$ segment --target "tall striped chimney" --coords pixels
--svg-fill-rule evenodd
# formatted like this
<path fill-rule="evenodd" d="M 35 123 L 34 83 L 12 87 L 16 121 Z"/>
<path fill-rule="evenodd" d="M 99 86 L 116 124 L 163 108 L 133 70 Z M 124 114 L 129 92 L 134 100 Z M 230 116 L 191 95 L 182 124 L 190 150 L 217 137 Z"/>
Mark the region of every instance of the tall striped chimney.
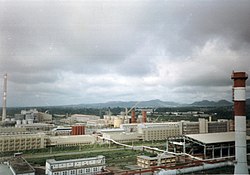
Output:
<path fill-rule="evenodd" d="M 234 106 L 235 126 L 235 158 L 236 162 L 235 165 L 234 174 L 248 174 L 247 156 L 246 145 L 246 80 L 249 76 L 244 72 L 233 72 L 232 76 L 233 82 L 234 80 L 233 87 L 233 96 Z"/>
<path fill-rule="evenodd" d="M 3 91 L 3 100 L 2 115 L 2 121 L 4 122 L 6 118 L 6 106 L 7 92 L 7 74 L 4 74 L 4 78 Z"/>

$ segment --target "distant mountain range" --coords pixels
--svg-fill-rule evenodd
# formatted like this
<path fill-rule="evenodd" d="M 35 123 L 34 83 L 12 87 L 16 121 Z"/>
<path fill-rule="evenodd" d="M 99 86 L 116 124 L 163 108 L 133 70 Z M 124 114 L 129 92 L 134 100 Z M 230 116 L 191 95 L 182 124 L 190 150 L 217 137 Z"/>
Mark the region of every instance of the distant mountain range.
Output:
<path fill-rule="evenodd" d="M 162 101 L 158 99 L 154 100 L 144 101 L 136 102 L 138 101 L 112 101 L 104 103 L 83 104 L 75 105 L 70 105 L 74 107 L 79 107 L 79 108 L 83 107 L 88 108 L 106 108 L 110 107 L 111 108 L 120 107 L 124 108 L 128 107 L 132 107 L 135 105 L 140 108 L 149 108 L 168 107 L 214 107 L 229 106 L 233 105 L 233 103 L 226 100 L 214 101 L 202 100 L 204 101 L 199 101 L 189 104 L 184 104 L 168 101 Z M 249 99 L 246 101 L 250 103 L 250 99 Z"/>
<path fill-rule="evenodd" d="M 221 100 L 216 102 L 214 101 L 202 100 L 204 101 L 193 102 L 195 103 L 190 104 L 190 106 L 199 106 L 203 107 L 202 106 L 206 107 L 210 107 L 211 105 L 211 107 L 216 106 L 214 107 L 219 106 L 231 106 L 233 103 L 226 100 Z"/>
<path fill-rule="evenodd" d="M 80 104 L 76 106 L 80 107 L 97 108 L 106 108 L 111 107 L 109 108 L 122 107 L 124 108 L 129 107 L 134 107 L 132 106 L 136 105 L 136 107 L 142 108 L 149 107 L 147 108 L 165 107 L 171 107 L 180 106 L 180 104 L 178 103 L 173 102 L 163 101 L 157 99 L 155 100 L 143 101 L 137 102 L 139 101 L 127 101 L 129 102 L 123 101 L 112 101 L 104 103 L 100 103 L 86 104 Z"/>

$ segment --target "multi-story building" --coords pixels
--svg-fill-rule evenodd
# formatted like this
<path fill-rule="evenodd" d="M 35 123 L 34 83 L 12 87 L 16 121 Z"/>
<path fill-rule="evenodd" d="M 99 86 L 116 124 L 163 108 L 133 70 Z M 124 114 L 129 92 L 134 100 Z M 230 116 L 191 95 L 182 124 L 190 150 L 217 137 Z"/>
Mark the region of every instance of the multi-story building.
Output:
<path fill-rule="evenodd" d="M 173 136 L 177 136 L 182 134 L 181 131 L 180 123 L 178 122 L 168 122 L 166 123 L 149 123 L 139 124 L 138 127 L 138 133 L 142 134 L 142 138 L 144 141 L 159 140 L 164 140 L 168 137 Z"/>
<path fill-rule="evenodd" d="M 106 169 L 105 162 L 105 157 L 100 155 L 100 156 L 88 158 L 76 159 L 67 160 L 57 161 L 53 159 L 50 159 L 46 161 L 46 167 L 45 174 L 48 175 L 84 175 L 89 175 L 98 173 L 104 171 L 105 167 Z"/>
<path fill-rule="evenodd" d="M 229 121 L 227 120 L 217 120 L 219 121 L 214 121 L 208 122 L 208 133 L 213 133 L 224 132 L 228 132 L 229 130 Z"/>
<path fill-rule="evenodd" d="M 199 132 L 199 127 L 200 129 L 199 124 L 199 122 L 182 121 L 181 121 L 180 124 L 182 126 L 180 126 L 182 129 L 182 131 L 181 131 L 183 135 L 190 134 L 198 134 Z"/>
<path fill-rule="evenodd" d="M 131 123 L 129 124 L 122 124 L 121 123 L 120 128 L 125 130 L 127 132 L 137 132 L 138 124 L 139 123 Z"/>
<path fill-rule="evenodd" d="M 125 130 L 121 129 L 105 129 L 100 131 L 102 133 L 103 137 L 110 139 L 112 139 L 119 142 L 127 142 L 138 141 L 142 140 L 142 135 L 141 133 L 133 132 L 125 132 Z"/>
<path fill-rule="evenodd" d="M 27 131 L 27 129 L 25 128 L 9 127 L 0 127 L 0 133 L 3 134 L 15 134 L 26 133 Z"/>
<path fill-rule="evenodd" d="M 25 150 L 36 149 L 45 148 L 46 144 L 45 134 L 43 133 L 40 133 L 36 134 L 25 134 L 7 135 L 0 135 L 0 152 L 17 151 Z"/>
<path fill-rule="evenodd" d="M 51 146 L 76 146 L 83 145 L 94 144 L 96 142 L 96 138 L 94 136 L 88 135 L 73 135 L 69 136 L 50 136 L 48 140 L 48 145 Z"/>
<path fill-rule="evenodd" d="M 36 113 L 34 120 L 37 122 L 50 123 L 52 122 L 52 115 L 46 112 L 45 113 L 41 112 L 37 112 L 39 113 Z"/>
<path fill-rule="evenodd" d="M 20 124 L 18 121 L 17 124 L 14 126 L 17 128 L 24 128 L 28 131 L 33 132 L 37 132 L 48 131 L 52 130 L 52 128 L 56 127 L 52 124 L 40 123 L 32 123 Z"/>

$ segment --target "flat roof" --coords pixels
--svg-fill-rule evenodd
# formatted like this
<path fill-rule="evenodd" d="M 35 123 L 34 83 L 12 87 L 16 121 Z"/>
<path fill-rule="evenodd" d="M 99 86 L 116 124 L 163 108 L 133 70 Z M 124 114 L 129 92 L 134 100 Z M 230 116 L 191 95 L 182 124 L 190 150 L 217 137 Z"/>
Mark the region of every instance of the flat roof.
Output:
<path fill-rule="evenodd" d="M 158 160 L 159 158 L 158 156 L 154 157 L 147 156 L 143 155 L 139 156 L 136 157 L 139 158 L 140 158 L 148 160 Z M 171 155 L 161 155 L 160 158 L 162 159 L 174 158 L 177 156 Z"/>
<path fill-rule="evenodd" d="M 16 174 L 25 173 L 32 173 L 36 171 L 34 169 L 24 158 L 20 157 L 14 157 L 16 158 L 12 158 L 9 162 L 11 167 L 12 167 Z"/>
<path fill-rule="evenodd" d="M 99 132 L 125 132 L 125 130 L 120 128 L 116 128 L 118 129 L 103 129 Z"/>
<path fill-rule="evenodd" d="M 213 133 L 197 134 L 191 134 L 185 135 L 185 136 L 190 138 L 196 140 L 205 144 L 221 143 L 228 142 L 235 142 L 235 132 L 222 132 L 220 133 Z M 247 140 L 250 140 L 250 136 L 247 136 Z"/>
<path fill-rule="evenodd" d="M 48 159 L 45 161 L 51 164 L 58 164 L 72 162 L 87 161 L 99 159 L 101 159 L 106 158 L 102 155 L 97 155 L 99 156 L 93 157 L 84 158 L 74 159 L 62 160 Z"/>

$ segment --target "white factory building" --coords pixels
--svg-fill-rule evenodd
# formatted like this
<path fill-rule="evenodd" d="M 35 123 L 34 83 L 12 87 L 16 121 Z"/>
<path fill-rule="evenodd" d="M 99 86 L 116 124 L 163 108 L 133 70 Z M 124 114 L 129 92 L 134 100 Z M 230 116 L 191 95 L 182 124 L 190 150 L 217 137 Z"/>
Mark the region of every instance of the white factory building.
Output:
<path fill-rule="evenodd" d="M 76 146 L 83 145 L 94 144 L 96 141 L 96 137 L 89 135 L 72 135 L 70 136 L 53 136 L 49 137 L 49 142 L 50 146 Z"/>
<path fill-rule="evenodd" d="M 57 161 L 53 159 L 50 159 L 46 161 L 46 167 L 45 174 L 48 175 L 89 175 L 104 171 L 105 167 L 105 157 L 100 155 L 100 156 L 88 158 L 74 159 Z"/>

